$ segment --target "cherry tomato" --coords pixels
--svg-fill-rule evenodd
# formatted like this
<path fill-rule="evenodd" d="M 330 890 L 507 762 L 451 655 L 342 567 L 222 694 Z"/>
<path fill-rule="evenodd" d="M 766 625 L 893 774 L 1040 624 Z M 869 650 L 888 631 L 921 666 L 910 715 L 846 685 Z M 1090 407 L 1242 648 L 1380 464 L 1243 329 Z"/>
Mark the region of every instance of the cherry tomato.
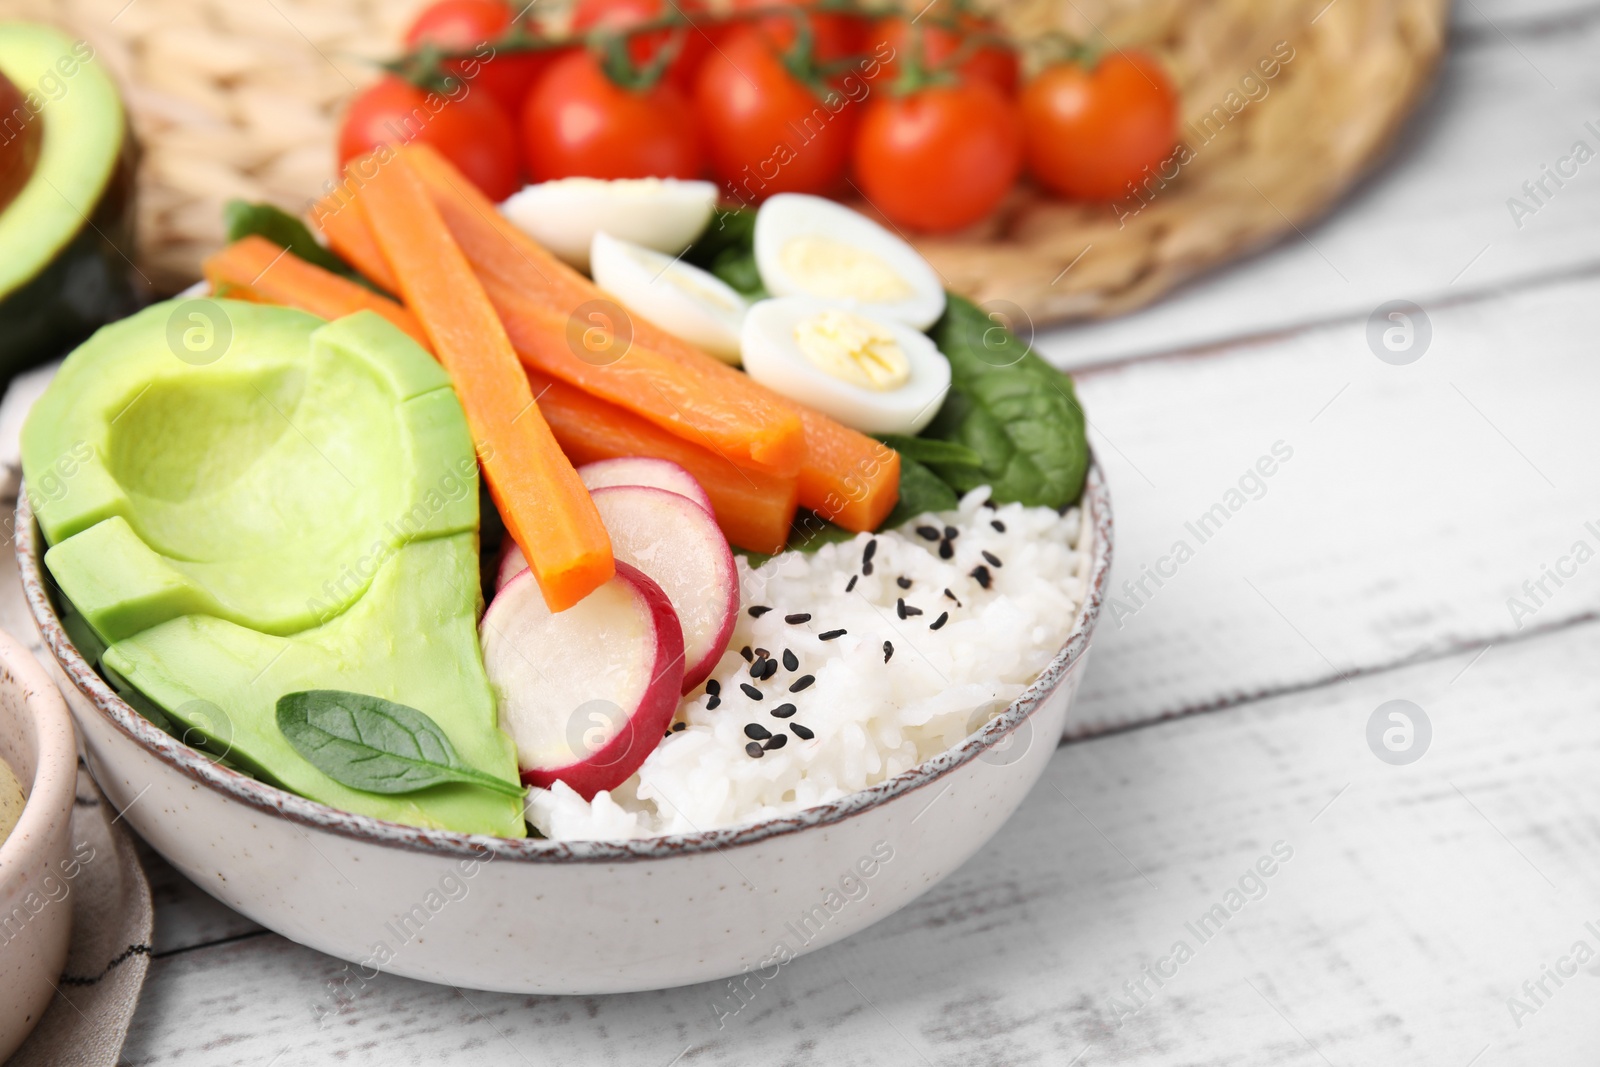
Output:
<path fill-rule="evenodd" d="M 880 93 L 870 101 L 856 137 L 854 160 L 856 180 L 867 201 L 896 223 L 926 231 L 941 232 L 962 228 L 988 216 L 1015 183 L 1022 164 L 1023 135 L 1015 104 L 988 82 L 974 81 L 950 85 L 932 85 L 901 97 Z"/>
<path fill-rule="evenodd" d="M 820 64 L 834 63 L 863 52 L 868 24 L 858 16 L 841 13 L 803 13 L 816 6 L 816 0 L 802 0 L 790 5 L 795 13 L 772 14 L 751 20 L 749 24 L 758 28 L 776 50 L 786 51 L 795 44 L 800 19 L 804 18 L 810 26 L 813 40 L 812 60 Z M 733 0 L 731 9 L 735 12 L 774 7 L 772 0 Z"/>
<path fill-rule="evenodd" d="M 341 167 L 352 158 L 368 153 L 381 144 L 400 144 L 415 141 L 430 145 L 447 158 L 489 197 L 499 202 L 521 186 L 513 126 L 500 107 L 486 95 L 459 86 L 453 96 L 422 90 L 395 76 L 387 76 L 361 93 L 352 101 L 343 120 L 338 141 L 338 159 Z"/>
<path fill-rule="evenodd" d="M 517 115 L 531 85 L 555 58 L 555 51 L 514 53 L 497 49 L 495 43 L 512 28 L 514 10 L 502 0 L 439 0 L 419 13 L 404 36 L 404 44 L 409 51 L 428 43 L 443 50 L 474 52 L 471 58 L 448 61 L 443 65 L 446 72 L 461 77 L 493 98 L 511 119 Z"/>
<path fill-rule="evenodd" d="M 697 178 L 702 172 L 702 152 L 694 115 L 684 94 L 665 79 L 644 92 L 621 88 L 608 79 L 595 54 L 582 50 L 559 59 L 529 95 L 521 116 L 525 164 L 536 182 L 580 175 L 606 179 L 658 177 Z"/>
<path fill-rule="evenodd" d="M 695 98 L 714 174 L 741 201 L 759 200 L 780 192 L 828 193 L 836 190 L 844 177 L 858 106 L 838 91 L 828 91 L 825 99 L 791 74 L 758 27 L 738 27 L 729 34 L 718 53 L 710 57 L 700 71 Z"/>
<path fill-rule="evenodd" d="M 698 0 L 579 0 L 572 17 L 572 28 L 576 32 L 598 29 L 623 30 L 679 10 L 692 21 L 682 31 L 682 43 L 665 76 L 687 92 L 691 90 L 695 74 L 712 48 L 711 24 L 703 3 Z M 630 55 L 635 65 L 646 66 L 669 44 L 675 31 L 661 30 L 635 35 L 630 41 Z"/>
<path fill-rule="evenodd" d="M 921 34 L 922 60 L 924 69 L 938 69 L 961 49 L 970 35 L 1003 36 L 1003 31 L 991 21 L 963 11 L 957 17 L 957 28 L 953 29 L 927 18 L 917 21 Z M 999 43 L 986 43 L 977 46 L 955 70 L 965 80 L 985 80 L 1009 96 L 1016 94 L 1019 78 L 1019 62 L 1016 50 Z M 913 27 L 911 21 L 903 17 L 889 17 L 875 23 L 869 35 L 874 55 L 881 57 L 884 45 L 893 53 L 881 62 L 881 72 L 873 81 L 890 86 L 900 74 L 905 57 L 913 45 Z"/>
<path fill-rule="evenodd" d="M 1106 200 L 1124 195 L 1129 182 L 1138 182 L 1147 168 L 1160 164 L 1174 147 L 1177 138 L 1178 100 L 1176 90 L 1158 62 L 1141 53 L 1106 54 L 1092 70 L 1071 63 L 1049 66 L 1028 84 L 1021 97 L 1029 168 L 1035 179 L 1058 194 L 1070 197 Z"/>

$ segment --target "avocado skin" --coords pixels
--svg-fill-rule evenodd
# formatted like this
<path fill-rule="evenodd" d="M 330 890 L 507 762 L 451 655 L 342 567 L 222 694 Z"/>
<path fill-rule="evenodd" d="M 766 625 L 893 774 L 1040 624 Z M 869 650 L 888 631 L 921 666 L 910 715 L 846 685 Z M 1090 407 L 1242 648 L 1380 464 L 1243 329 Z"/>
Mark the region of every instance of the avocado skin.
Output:
<path fill-rule="evenodd" d="M 134 249 L 137 149 L 131 130 L 125 128 L 118 163 L 94 210 L 69 243 L 31 279 L 0 300 L 0 380 L 8 381 L 21 371 L 58 357 L 91 335 L 99 327 L 132 313 L 139 306 L 140 296 L 134 268 L 122 251 Z"/>

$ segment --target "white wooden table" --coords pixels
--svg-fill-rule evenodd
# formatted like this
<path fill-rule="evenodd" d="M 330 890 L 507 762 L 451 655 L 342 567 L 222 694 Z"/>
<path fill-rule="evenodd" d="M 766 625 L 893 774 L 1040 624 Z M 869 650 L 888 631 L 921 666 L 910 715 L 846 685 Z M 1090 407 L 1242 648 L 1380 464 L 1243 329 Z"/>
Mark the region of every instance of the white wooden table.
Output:
<path fill-rule="evenodd" d="M 853 939 L 798 961 L 748 1009 L 717 1027 L 720 983 L 633 996 L 562 998 L 477 994 L 384 977 L 321 1028 L 312 1012 L 337 964 L 228 912 L 151 857 L 158 902 L 157 945 L 144 1000 L 124 1052 L 127 1063 L 172 1065 L 453 1064 L 1437 1064 L 1592 1064 L 1599 1023 L 1600 888 L 1600 561 L 1570 559 L 1577 541 L 1600 551 L 1600 160 L 1586 163 L 1517 227 L 1506 202 L 1583 140 L 1600 150 L 1600 4 L 1590 0 L 1463 0 L 1440 85 L 1387 164 L 1321 225 L 1124 320 L 1042 334 L 1038 344 L 1078 379 L 1118 509 L 1118 609 L 1103 622 L 1075 725 L 1108 734 L 1063 746 L 1023 809 L 974 860 L 904 911 Z M 1433 725 L 1426 755 L 1407 766 L 1381 762 L 1367 743 L 1368 718 L 1391 699 L 1414 701 Z M 1426 352 L 1407 366 L 1380 362 L 1365 339 L 1371 312 L 1397 298 L 1421 304 L 1432 332 Z M 1293 455 L 1245 499 L 1228 494 L 1276 443 Z M 1241 498 L 1203 545 L 1185 524 Z M 1215 906 L 1238 902 L 1219 932 L 1198 924 Z M 1185 538 L 1194 552 L 1180 567 L 1162 560 Z M 1126 593 L 1147 566 L 1171 575 Z M 1245 877 L 1277 850 L 1271 878 Z"/>

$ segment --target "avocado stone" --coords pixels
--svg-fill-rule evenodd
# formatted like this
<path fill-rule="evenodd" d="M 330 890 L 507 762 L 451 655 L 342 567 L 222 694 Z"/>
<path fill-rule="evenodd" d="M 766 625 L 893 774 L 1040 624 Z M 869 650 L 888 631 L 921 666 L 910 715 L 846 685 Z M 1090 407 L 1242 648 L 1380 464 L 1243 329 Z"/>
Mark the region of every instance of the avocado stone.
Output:
<path fill-rule="evenodd" d="M 0 210 L 0 381 L 41 361 L 56 358 L 99 326 L 129 313 L 138 305 L 133 269 L 135 144 L 117 90 L 86 42 L 75 42 L 51 27 L 19 22 L 0 22 L 0 72 L 19 90 L 22 100 L 0 117 L 0 145 L 38 136 L 38 155 L 17 195 Z"/>
<path fill-rule="evenodd" d="M 477 464 L 463 414 L 446 375 L 418 345 L 380 317 L 366 311 L 331 323 L 288 309 L 228 301 L 170 301 L 104 328 L 69 357 L 22 429 L 25 485 L 48 543 L 45 565 L 84 623 L 108 644 L 101 663 L 114 679 L 136 688 L 180 728 L 206 735 L 234 763 L 303 796 L 346 810 L 415 825 L 515 837 L 525 833 L 519 801 L 473 786 L 445 785 L 408 794 L 382 795 L 348 789 L 324 775 L 292 749 L 276 727 L 275 701 L 286 692 L 325 688 L 368 693 L 414 707 L 435 719 L 470 766 L 510 782 L 518 778 L 514 747 L 500 730 L 478 643 Z M 218 708 L 228 736 L 217 739 Z"/>

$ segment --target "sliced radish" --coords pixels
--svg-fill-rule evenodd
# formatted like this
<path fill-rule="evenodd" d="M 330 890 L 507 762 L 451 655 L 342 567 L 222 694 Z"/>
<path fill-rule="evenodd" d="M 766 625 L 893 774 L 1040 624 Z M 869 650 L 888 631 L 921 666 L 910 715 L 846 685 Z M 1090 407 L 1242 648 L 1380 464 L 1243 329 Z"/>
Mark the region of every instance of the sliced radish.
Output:
<path fill-rule="evenodd" d="M 674 715 L 682 688 L 684 660 L 683 633 L 667 595 L 653 580 L 619 558 L 616 576 L 570 609 L 551 614 L 530 570 L 515 578 L 493 598 L 479 628 L 485 667 L 498 699 L 500 725 L 515 741 L 523 783 L 546 788 L 561 780 L 587 800 L 626 781 L 660 742 Z"/>
<path fill-rule="evenodd" d="M 591 490 L 621 486 L 632 486 L 656 488 L 683 496 L 693 501 L 710 513 L 713 509 L 709 498 L 700 484 L 687 470 L 672 461 L 651 457 L 621 457 L 589 463 L 576 469 L 587 488 Z M 508 536 L 503 542 L 496 574 L 495 590 L 502 588 L 514 577 L 527 568 L 527 562 L 519 547 Z"/>
<path fill-rule="evenodd" d="M 698 481 L 686 470 L 677 464 L 667 460 L 651 457 L 623 457 L 593 462 L 578 468 L 577 471 L 585 486 L 591 490 L 619 486 L 639 486 L 657 488 L 687 497 L 711 512 L 711 501 Z"/>
<path fill-rule="evenodd" d="M 739 606 L 737 574 L 727 542 L 711 513 L 676 493 L 650 487 L 615 486 L 593 490 L 591 495 L 611 539 L 616 559 L 642 570 L 661 586 L 670 600 L 682 626 L 685 652 L 684 693 L 694 689 L 711 673 L 731 638 Z"/>

